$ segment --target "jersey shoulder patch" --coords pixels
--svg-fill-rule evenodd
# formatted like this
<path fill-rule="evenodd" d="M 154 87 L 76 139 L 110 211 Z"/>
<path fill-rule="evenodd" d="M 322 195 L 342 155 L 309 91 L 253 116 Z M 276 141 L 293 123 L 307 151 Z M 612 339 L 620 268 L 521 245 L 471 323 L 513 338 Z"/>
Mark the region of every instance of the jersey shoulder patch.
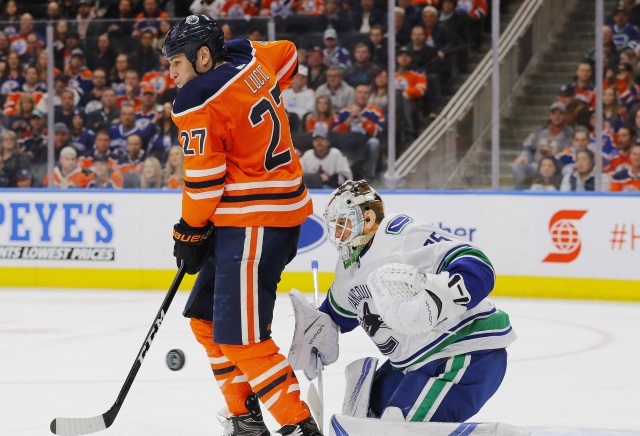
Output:
<path fill-rule="evenodd" d="M 216 95 L 225 88 L 228 83 L 233 81 L 254 59 L 253 52 L 253 48 L 248 40 L 245 39 L 231 40 L 227 45 L 227 55 L 225 58 L 226 63 L 199 76 L 189 81 L 179 92 L 174 102 L 173 112 L 175 116 L 179 116 L 188 111 L 200 108 L 210 99 Z"/>
<path fill-rule="evenodd" d="M 398 215 L 390 220 L 385 229 L 385 233 L 393 235 L 399 235 L 404 229 L 407 225 L 414 221 L 413 218 L 406 215 Z"/>

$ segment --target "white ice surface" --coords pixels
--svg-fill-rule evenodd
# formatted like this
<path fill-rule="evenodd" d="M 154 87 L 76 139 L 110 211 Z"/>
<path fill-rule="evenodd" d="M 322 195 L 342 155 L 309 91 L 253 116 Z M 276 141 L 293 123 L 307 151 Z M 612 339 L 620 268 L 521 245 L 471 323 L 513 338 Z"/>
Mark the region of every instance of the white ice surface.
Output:
<path fill-rule="evenodd" d="M 4 288 L 0 293 L 0 435 L 32 436 L 49 434 L 49 423 L 56 417 L 86 418 L 102 414 L 112 406 L 164 297 L 163 291 L 40 290 Z M 509 314 L 519 338 L 509 349 L 509 364 L 504 384 L 473 421 L 498 421 L 534 429 L 534 434 L 583 434 L 582 428 L 590 434 L 611 435 L 620 430 L 640 435 L 640 304 L 554 300 L 496 299 L 498 306 Z M 114 424 L 97 435 L 142 436 L 219 435 L 222 430 L 216 419 L 216 412 L 225 405 L 214 381 L 205 353 L 192 336 L 188 322 L 180 315 L 188 294 L 180 291 L 175 299 Z M 331 413 L 339 413 L 342 405 L 344 382 L 342 371 L 349 362 L 365 355 L 382 357 L 361 329 L 341 336 L 340 360 L 324 370 L 325 429 Z M 286 355 L 293 329 L 293 313 L 287 295 L 278 295 L 273 326 L 275 341 Z M 171 348 L 181 348 L 188 358 L 185 367 L 179 372 L 169 371 L 164 358 Z M 309 384 L 300 372 L 299 377 L 304 399 Z M 266 413 L 269 429 L 278 429 L 276 422 Z"/>

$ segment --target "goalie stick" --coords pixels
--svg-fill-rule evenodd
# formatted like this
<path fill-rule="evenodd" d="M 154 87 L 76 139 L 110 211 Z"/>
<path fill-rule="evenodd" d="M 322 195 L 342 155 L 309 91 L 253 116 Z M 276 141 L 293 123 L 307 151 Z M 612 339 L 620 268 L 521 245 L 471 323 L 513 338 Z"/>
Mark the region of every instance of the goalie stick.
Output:
<path fill-rule="evenodd" d="M 155 336 L 161 325 L 186 271 L 184 264 L 182 262 L 149 331 L 140 349 L 132 367 L 117 397 L 115 402 L 109 410 L 101 415 L 90 418 L 56 418 L 51 422 L 50 429 L 53 434 L 64 436 L 75 436 L 82 435 L 104 430 L 112 425 L 116 418 L 119 411 L 138 372 Z"/>
<path fill-rule="evenodd" d="M 323 380 L 322 376 L 323 366 L 322 360 L 318 357 L 316 351 L 316 365 L 318 376 L 318 386 L 317 390 L 313 383 L 310 384 L 307 400 L 310 408 L 313 413 L 321 433 L 323 429 Z M 318 273 L 318 263 L 317 259 L 312 259 L 312 270 L 314 290 L 314 301 L 317 309 L 319 306 L 319 296 Z"/>

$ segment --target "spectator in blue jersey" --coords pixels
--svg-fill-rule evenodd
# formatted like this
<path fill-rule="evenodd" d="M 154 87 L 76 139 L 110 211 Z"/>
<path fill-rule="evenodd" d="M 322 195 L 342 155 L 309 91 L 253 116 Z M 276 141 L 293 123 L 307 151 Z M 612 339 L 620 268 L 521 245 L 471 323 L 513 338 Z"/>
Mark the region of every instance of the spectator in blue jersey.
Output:
<path fill-rule="evenodd" d="M 332 102 L 333 110 L 337 112 L 344 107 L 353 104 L 354 100 L 354 88 L 343 81 L 343 69 L 338 66 L 333 66 L 328 69 L 326 74 L 327 82 L 316 89 L 316 98 L 323 95 L 326 95 L 330 97 Z"/>
<path fill-rule="evenodd" d="M 84 156 L 93 148 L 95 140 L 95 134 L 92 130 L 85 128 L 85 113 L 80 109 L 74 110 L 70 126 L 70 140 L 74 148 L 78 151 L 80 156 Z"/>
<path fill-rule="evenodd" d="M 537 167 L 542 157 L 548 155 L 554 155 L 563 149 L 567 148 L 573 133 L 570 127 L 566 125 L 565 119 L 566 107 L 558 102 L 551 104 L 549 119 L 548 123 L 530 134 L 523 143 L 523 149 L 519 157 L 512 164 L 513 177 L 515 189 L 526 189 L 530 186 Z"/>
<path fill-rule="evenodd" d="M 151 123 L 142 128 L 138 127 L 136 123 L 135 110 L 132 105 L 124 104 L 120 110 L 120 123 L 116 124 L 110 128 L 111 146 L 111 153 L 120 158 L 124 158 L 127 154 L 127 137 L 133 134 L 139 135 L 142 139 L 143 149 L 156 132 L 156 128 L 155 124 Z"/>
<path fill-rule="evenodd" d="M 559 191 L 562 178 L 561 170 L 557 160 L 552 156 L 544 156 L 541 160 L 535 175 L 534 180 L 529 190 L 534 191 Z"/>
<path fill-rule="evenodd" d="M 325 47 L 323 50 L 324 57 L 324 61 L 327 66 L 338 66 L 344 69 L 351 65 L 351 60 L 349 51 L 339 45 L 338 40 L 338 35 L 335 29 L 329 28 L 323 33 L 323 43 Z"/>
<path fill-rule="evenodd" d="M 373 76 L 376 71 L 376 68 L 371 61 L 371 58 L 369 46 L 364 42 L 358 42 L 354 48 L 354 59 L 352 65 L 345 70 L 344 75 L 344 79 L 350 86 L 354 87 L 360 84 L 371 84 Z"/>
<path fill-rule="evenodd" d="M 617 51 L 619 52 L 628 47 L 634 48 L 638 43 L 640 36 L 636 27 L 628 22 L 627 12 L 624 6 L 620 5 L 616 10 L 613 16 L 613 24 L 610 26 L 613 34 L 613 42 Z"/>
<path fill-rule="evenodd" d="M 577 126 L 573 133 L 571 146 L 562 150 L 555 156 L 563 176 L 572 172 L 575 165 L 575 157 L 578 150 L 589 148 L 590 141 L 588 129 L 581 126 Z"/>

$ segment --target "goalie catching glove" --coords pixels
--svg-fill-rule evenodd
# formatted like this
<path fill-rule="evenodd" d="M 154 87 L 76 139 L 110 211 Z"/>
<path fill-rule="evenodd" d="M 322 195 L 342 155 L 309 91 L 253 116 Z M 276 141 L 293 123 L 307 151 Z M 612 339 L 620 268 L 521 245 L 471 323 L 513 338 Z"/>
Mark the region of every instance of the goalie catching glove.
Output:
<path fill-rule="evenodd" d="M 309 381 L 317 377 L 316 354 L 325 365 L 333 363 L 337 360 L 339 352 L 338 338 L 339 332 L 338 328 L 329 315 L 316 309 L 298 290 L 294 289 L 289 292 L 295 315 L 295 330 L 288 358 L 290 364 L 294 370 L 303 370 Z"/>
<path fill-rule="evenodd" d="M 367 282 L 380 316 L 387 326 L 394 330 L 406 335 L 424 334 L 432 330 L 434 326 L 446 318 L 454 318 L 467 311 L 463 304 L 468 304 L 471 300 L 469 293 L 460 274 L 450 276 L 448 272 L 443 272 L 439 274 L 421 273 L 413 266 L 402 264 L 392 263 L 379 268 L 368 275 Z"/>
<path fill-rule="evenodd" d="M 183 261 L 188 274 L 195 274 L 200 271 L 205 260 L 210 252 L 209 249 L 214 239 L 212 235 L 214 228 L 213 224 L 209 221 L 204 227 L 191 227 L 181 218 L 179 222 L 175 225 L 173 229 L 174 249 L 173 253 L 176 258 L 178 269 Z"/>

